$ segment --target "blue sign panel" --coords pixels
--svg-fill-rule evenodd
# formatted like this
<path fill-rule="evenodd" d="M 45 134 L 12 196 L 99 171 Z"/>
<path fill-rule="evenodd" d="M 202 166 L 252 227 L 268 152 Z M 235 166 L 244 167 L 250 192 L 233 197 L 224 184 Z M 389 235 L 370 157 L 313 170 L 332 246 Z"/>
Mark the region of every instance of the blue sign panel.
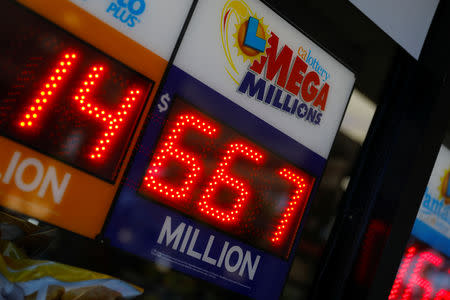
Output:
<path fill-rule="evenodd" d="M 326 163 L 326 159 L 315 153 L 255 116 L 173 65 L 170 70 L 159 100 L 154 105 L 150 119 L 106 227 L 105 234 L 113 246 L 253 298 L 275 298 L 279 296 L 293 258 L 303 219 Z"/>

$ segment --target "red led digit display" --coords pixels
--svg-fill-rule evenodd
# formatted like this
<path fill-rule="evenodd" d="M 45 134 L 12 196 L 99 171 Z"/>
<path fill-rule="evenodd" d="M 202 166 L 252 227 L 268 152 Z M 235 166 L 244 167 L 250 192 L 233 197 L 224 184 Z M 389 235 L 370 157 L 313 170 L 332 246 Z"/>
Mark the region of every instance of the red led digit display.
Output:
<path fill-rule="evenodd" d="M 450 300 L 450 292 L 448 283 L 450 282 L 450 261 L 443 255 L 418 242 L 412 245 L 406 250 L 389 296 L 388 300 Z"/>
<path fill-rule="evenodd" d="M 229 172 L 233 158 L 237 156 L 242 156 L 255 162 L 261 162 L 263 156 L 255 150 L 252 146 L 241 143 L 233 143 L 226 146 L 226 153 L 215 172 L 210 181 L 206 186 L 204 193 L 202 194 L 198 203 L 201 212 L 215 220 L 226 223 L 232 223 L 237 222 L 241 219 L 242 211 L 246 207 L 247 201 L 252 195 L 250 187 L 243 181 L 236 178 Z M 236 196 L 231 207 L 228 209 L 221 207 L 220 201 L 213 201 L 217 199 L 217 191 L 222 186 L 234 192 Z"/>
<path fill-rule="evenodd" d="M 146 197 L 176 209 L 181 212 L 234 236 L 256 247 L 264 249 L 276 255 L 286 258 L 289 254 L 314 182 L 313 177 L 243 136 L 233 129 L 217 121 L 181 100 L 176 98 L 172 107 L 139 190 Z"/>
<path fill-rule="evenodd" d="M 145 177 L 144 181 L 148 188 L 151 188 L 162 197 L 170 200 L 183 201 L 188 199 L 192 191 L 193 184 L 197 182 L 201 168 L 199 164 L 198 159 L 195 154 L 184 151 L 179 147 L 178 142 L 181 136 L 187 128 L 191 128 L 205 134 L 211 135 L 217 131 L 201 119 L 192 115 L 180 115 L 174 127 L 169 131 L 165 142 L 159 147 L 148 171 L 148 175 Z M 185 167 L 188 175 L 180 180 L 184 183 L 180 186 L 176 187 L 170 182 L 165 182 L 158 173 L 162 166 L 167 164 L 169 160 L 177 161 Z"/>
<path fill-rule="evenodd" d="M 0 88 L 0 134 L 108 181 L 114 181 L 141 111 L 152 86 L 151 81 L 97 50 L 75 38 L 63 30 L 16 4 L 8 3 L 8 7 L 2 14 L 0 61 L 0 66 L 3 72 Z M 28 22 L 16 22 L 25 18 Z"/>

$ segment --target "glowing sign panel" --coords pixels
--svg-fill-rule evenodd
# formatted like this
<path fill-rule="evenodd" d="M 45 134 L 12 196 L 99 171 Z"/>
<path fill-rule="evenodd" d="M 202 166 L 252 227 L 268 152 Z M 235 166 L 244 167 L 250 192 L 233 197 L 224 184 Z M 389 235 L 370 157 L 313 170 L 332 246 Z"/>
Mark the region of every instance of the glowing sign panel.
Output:
<path fill-rule="evenodd" d="M 151 87 L 151 82 L 147 79 L 53 25 L 16 5 L 11 5 L 3 16 L 2 47 L 0 51 L 0 66 L 8 76 L 2 78 L 0 89 L 0 134 L 15 140 L 37 150 L 108 181 L 113 181 L 117 173 L 139 116 Z M 16 22 L 25 18 L 28 22 Z"/>
<path fill-rule="evenodd" d="M 169 206 L 237 237 L 257 247 L 265 249 L 275 254 L 286 258 L 291 248 L 314 182 L 314 177 L 297 168 L 254 143 L 231 128 L 214 120 L 181 100 L 177 99 L 172 107 L 156 149 L 141 185 L 140 192 L 150 198 Z"/>
<path fill-rule="evenodd" d="M 427 299 L 440 300 L 446 300 L 450 299 L 450 293 L 448 284 L 450 276 L 450 264 L 448 258 L 429 247 L 421 243 L 417 242 L 409 246 L 404 255 L 395 280 L 388 299 L 391 300 L 423 300 Z"/>

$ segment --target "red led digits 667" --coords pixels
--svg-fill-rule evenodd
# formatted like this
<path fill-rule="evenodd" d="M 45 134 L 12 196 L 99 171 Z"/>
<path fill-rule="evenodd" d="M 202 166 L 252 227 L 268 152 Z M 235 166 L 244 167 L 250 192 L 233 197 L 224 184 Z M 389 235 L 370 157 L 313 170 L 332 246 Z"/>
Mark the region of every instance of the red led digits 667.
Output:
<path fill-rule="evenodd" d="M 213 120 L 180 100 L 174 103 L 142 183 L 140 191 L 153 199 L 175 208 L 180 211 L 257 245 L 284 256 L 288 254 L 311 191 L 314 178 L 251 142 L 232 129 Z"/>

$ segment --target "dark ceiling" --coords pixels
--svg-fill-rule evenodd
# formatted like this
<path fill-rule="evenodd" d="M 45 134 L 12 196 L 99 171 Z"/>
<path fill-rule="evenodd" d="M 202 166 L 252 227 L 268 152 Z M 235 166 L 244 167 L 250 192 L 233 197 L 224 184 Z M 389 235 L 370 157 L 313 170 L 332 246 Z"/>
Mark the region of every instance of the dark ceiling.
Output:
<path fill-rule="evenodd" d="M 347 0 L 271 0 L 270 4 L 288 19 L 294 23 L 304 32 L 352 69 L 356 74 L 356 88 L 358 89 L 375 102 L 379 102 L 385 82 L 391 69 L 392 63 L 397 51 L 403 51 L 394 41 Z"/>

